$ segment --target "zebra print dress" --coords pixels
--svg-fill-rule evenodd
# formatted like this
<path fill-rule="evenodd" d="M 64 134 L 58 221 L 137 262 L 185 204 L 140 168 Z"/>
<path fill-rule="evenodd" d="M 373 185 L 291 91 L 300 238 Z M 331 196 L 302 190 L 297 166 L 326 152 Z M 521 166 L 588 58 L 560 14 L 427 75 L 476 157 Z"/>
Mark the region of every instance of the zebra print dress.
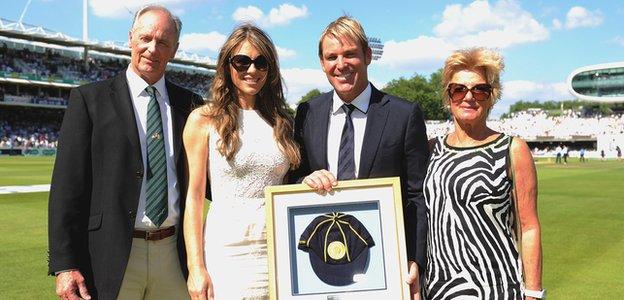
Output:
<path fill-rule="evenodd" d="M 426 299 L 522 299 L 522 268 L 516 242 L 515 223 L 515 210 L 511 198 L 512 182 L 507 173 L 509 150 L 512 137 L 502 134 L 494 140 L 478 147 L 460 148 L 449 146 L 446 142 L 446 138 L 438 137 L 432 150 L 424 190 L 428 215 L 427 265 L 425 277 L 425 291 Z"/>

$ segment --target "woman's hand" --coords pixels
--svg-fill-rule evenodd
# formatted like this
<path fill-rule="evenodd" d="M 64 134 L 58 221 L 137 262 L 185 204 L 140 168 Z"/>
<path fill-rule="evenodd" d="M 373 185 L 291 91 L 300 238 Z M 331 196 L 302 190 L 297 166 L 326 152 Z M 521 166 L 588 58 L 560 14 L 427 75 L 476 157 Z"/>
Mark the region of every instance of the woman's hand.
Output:
<path fill-rule="evenodd" d="M 196 300 L 214 300 L 214 293 L 213 286 L 211 278 L 206 269 L 202 267 L 203 268 L 197 268 L 194 270 L 189 270 L 189 276 L 187 282 L 187 286 L 191 299 Z"/>

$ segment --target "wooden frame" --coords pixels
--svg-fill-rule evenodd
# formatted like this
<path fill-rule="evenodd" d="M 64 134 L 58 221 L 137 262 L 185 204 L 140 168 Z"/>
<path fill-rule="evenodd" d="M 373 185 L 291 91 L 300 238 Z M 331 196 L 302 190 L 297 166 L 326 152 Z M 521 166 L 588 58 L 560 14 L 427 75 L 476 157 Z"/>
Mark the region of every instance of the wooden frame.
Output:
<path fill-rule="evenodd" d="M 305 184 L 274 186 L 265 188 L 267 220 L 267 245 L 269 268 L 269 281 L 270 299 L 409 299 L 409 285 L 405 282 L 408 275 L 400 181 L 398 177 L 342 181 L 333 191 L 324 195 L 319 194 Z M 297 249 L 299 236 L 314 217 L 334 211 L 343 212 L 355 216 L 367 229 L 376 243 L 370 250 L 366 271 L 354 283 L 344 286 L 333 286 L 325 283 L 317 277 L 311 267 L 308 253 Z"/>

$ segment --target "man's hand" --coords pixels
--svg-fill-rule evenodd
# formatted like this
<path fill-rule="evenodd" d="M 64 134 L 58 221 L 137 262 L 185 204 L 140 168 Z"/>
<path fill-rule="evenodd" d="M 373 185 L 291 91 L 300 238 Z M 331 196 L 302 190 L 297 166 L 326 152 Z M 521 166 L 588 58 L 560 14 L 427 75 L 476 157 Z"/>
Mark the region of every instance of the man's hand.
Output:
<path fill-rule="evenodd" d="M 337 185 L 337 181 L 334 175 L 330 172 L 323 169 L 315 171 L 309 175 L 304 178 L 303 183 L 307 184 L 310 188 L 316 189 L 317 193 L 322 194 L 326 192 L 331 192 L 333 188 Z"/>
<path fill-rule="evenodd" d="M 81 298 L 84 299 L 91 299 L 86 286 L 84 278 L 81 273 L 77 270 L 71 270 L 59 273 L 56 277 L 56 293 L 60 299 L 67 300 L 77 300 Z"/>
<path fill-rule="evenodd" d="M 413 261 L 409 261 L 408 264 L 408 271 L 409 273 L 406 281 L 410 286 L 410 299 L 414 300 L 418 300 L 422 298 L 420 296 L 421 294 L 418 267 L 417 263 Z"/>

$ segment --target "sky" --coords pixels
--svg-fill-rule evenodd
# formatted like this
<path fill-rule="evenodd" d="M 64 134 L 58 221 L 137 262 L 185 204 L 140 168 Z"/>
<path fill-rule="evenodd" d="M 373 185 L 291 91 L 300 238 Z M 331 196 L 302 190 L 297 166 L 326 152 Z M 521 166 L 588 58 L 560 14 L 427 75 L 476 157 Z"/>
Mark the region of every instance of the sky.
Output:
<path fill-rule="evenodd" d="M 443 66 L 444 59 L 455 49 L 477 46 L 495 48 L 503 54 L 506 66 L 502 77 L 504 94 L 491 113 L 495 117 L 508 111 L 509 105 L 521 100 L 530 101 L 567 100 L 574 99 L 567 90 L 565 82 L 572 71 L 585 65 L 624 61 L 624 1 L 507 0 L 489 1 L 355 1 L 350 0 L 284 1 L 167 0 L 159 2 L 172 10 L 183 22 L 180 49 L 210 57 L 216 58 L 220 47 L 234 27 L 242 22 L 251 21 L 263 28 L 271 37 L 278 50 L 281 71 L 285 82 L 287 101 L 293 104 L 314 87 L 327 92 L 332 89 L 321 69 L 317 53 L 319 36 L 325 27 L 339 16 L 346 14 L 358 19 L 362 24 L 368 36 L 379 38 L 384 45 L 384 55 L 369 66 L 369 79 L 377 88 L 383 88 L 389 81 L 403 77 L 409 78 L 416 74 L 427 76 Z M 136 0 L 89 0 L 89 40 L 126 42 L 133 12 L 150 1 Z M 82 0 L 31 0 L 21 22 L 42 27 L 82 39 Z M 15 0 L 2 2 L 1 18 L 17 22 L 29 0 Z"/>

